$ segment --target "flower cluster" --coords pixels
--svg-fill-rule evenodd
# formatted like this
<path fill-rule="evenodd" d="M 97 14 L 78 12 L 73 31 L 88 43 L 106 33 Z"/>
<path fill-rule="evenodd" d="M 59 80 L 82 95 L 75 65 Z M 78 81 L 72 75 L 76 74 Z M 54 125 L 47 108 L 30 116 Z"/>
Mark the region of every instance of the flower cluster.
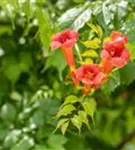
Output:
<path fill-rule="evenodd" d="M 79 36 L 78 33 L 69 29 L 66 29 L 65 31 L 55 34 L 52 38 L 51 48 L 54 49 L 60 48 L 61 49 L 64 56 L 70 69 L 70 74 L 73 82 L 75 86 L 78 86 L 79 84 L 83 85 L 83 90 L 84 94 L 88 94 L 91 90 L 92 89 L 98 89 L 104 82 L 107 78 L 110 72 L 115 68 L 120 68 L 126 65 L 130 58 L 130 54 L 126 48 L 126 43 L 128 42 L 128 38 L 122 33 L 117 31 L 112 32 L 111 36 L 111 40 L 108 42 L 104 43 L 103 48 L 101 52 L 101 63 L 97 64 L 92 64 L 82 65 L 78 68 L 76 68 L 75 60 L 74 57 L 73 48 L 75 45 Z"/>
<path fill-rule="evenodd" d="M 130 57 L 129 53 L 125 46 L 125 45 L 128 41 L 128 39 L 125 35 L 120 32 L 118 32 L 114 31 L 116 32 L 112 32 L 111 37 L 111 41 L 105 43 L 102 51 L 101 54 L 102 61 L 104 69 L 105 72 L 109 72 L 112 71 L 113 68 L 120 68 L 124 66 L 128 61 Z"/>

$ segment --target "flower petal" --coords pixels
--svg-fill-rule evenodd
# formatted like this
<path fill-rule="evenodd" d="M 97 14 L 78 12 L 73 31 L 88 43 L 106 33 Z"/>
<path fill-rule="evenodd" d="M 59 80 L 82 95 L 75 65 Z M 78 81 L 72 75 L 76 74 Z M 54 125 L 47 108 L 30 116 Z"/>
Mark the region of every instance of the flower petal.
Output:
<path fill-rule="evenodd" d="M 124 66 L 126 62 L 123 58 L 117 57 L 113 58 L 112 57 L 112 62 L 113 66 L 118 67 L 116 68 L 120 68 Z"/>
<path fill-rule="evenodd" d="M 100 72 L 101 73 L 98 73 L 93 82 L 94 82 L 95 87 L 98 88 L 101 84 L 104 78 L 104 73 Z"/>
<path fill-rule="evenodd" d="M 62 44 L 61 43 L 56 41 L 55 43 L 55 41 L 51 43 L 51 48 L 54 49 L 60 48 Z"/>
<path fill-rule="evenodd" d="M 72 40 L 68 40 L 61 46 L 66 48 L 67 47 L 71 47 L 71 48 L 75 45 L 76 41 L 75 39 L 70 39 Z"/>
<path fill-rule="evenodd" d="M 62 51 L 68 65 L 71 66 L 75 66 L 75 61 L 73 51 L 71 47 L 62 47 Z"/>
<path fill-rule="evenodd" d="M 124 49 L 122 52 L 121 56 L 120 57 L 116 57 L 112 58 L 112 64 L 116 67 L 120 68 L 124 66 L 129 60 L 130 59 L 130 55 L 128 51 L 129 50 Z"/>
<path fill-rule="evenodd" d="M 82 79 L 84 75 L 84 69 L 82 65 L 80 68 L 76 70 L 76 77 L 78 80 L 82 80 Z"/>
<path fill-rule="evenodd" d="M 104 50 L 101 51 L 101 58 L 104 59 L 110 59 L 111 57 L 111 56 L 108 52 L 108 51 L 104 49 Z"/>
<path fill-rule="evenodd" d="M 130 59 L 130 55 L 127 49 L 124 49 L 122 52 L 121 56 L 126 62 Z"/>
<path fill-rule="evenodd" d="M 108 73 L 112 71 L 113 67 L 111 60 L 112 59 L 105 59 L 102 61 L 104 72 L 107 73 Z"/>
<path fill-rule="evenodd" d="M 121 37 L 123 39 L 124 43 L 127 43 L 128 41 L 128 37 L 126 36 L 121 32 L 117 31 L 113 31 L 111 35 L 111 39 L 114 40 L 116 40 Z"/>

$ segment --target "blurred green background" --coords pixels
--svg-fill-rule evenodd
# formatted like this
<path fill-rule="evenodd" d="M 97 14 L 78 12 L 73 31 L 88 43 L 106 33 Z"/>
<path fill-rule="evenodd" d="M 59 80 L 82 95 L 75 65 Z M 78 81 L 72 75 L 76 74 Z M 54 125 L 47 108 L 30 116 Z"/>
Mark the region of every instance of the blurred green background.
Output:
<path fill-rule="evenodd" d="M 0 123 L 0 150 L 113 150 L 117 149 L 128 150 L 135 150 L 135 65 L 134 61 L 135 55 L 135 0 L 106 0 L 102 1 L 98 0 L 46 0 L 1 0 L 0 3 Z M 87 39 L 90 29 L 86 26 L 86 22 L 90 20 L 93 24 L 97 24 L 102 28 L 104 37 L 109 35 L 113 30 L 122 30 L 129 38 L 129 47 L 132 54 L 132 60 L 125 68 L 120 70 L 116 75 L 117 79 L 112 79 L 93 95 L 97 103 L 97 109 L 95 115 L 95 122 L 90 131 L 85 127 L 84 125 L 80 134 L 79 135 L 78 131 L 71 125 L 64 136 L 59 130 L 53 133 L 57 124 L 57 120 L 54 118 L 60 106 L 66 97 L 71 94 L 77 95 L 81 94 L 71 85 L 70 80 L 66 80 L 68 72 L 65 61 L 60 51 L 51 52 L 50 47 L 50 38 L 52 34 L 63 29 L 68 28 L 78 29 L 81 39 Z"/>

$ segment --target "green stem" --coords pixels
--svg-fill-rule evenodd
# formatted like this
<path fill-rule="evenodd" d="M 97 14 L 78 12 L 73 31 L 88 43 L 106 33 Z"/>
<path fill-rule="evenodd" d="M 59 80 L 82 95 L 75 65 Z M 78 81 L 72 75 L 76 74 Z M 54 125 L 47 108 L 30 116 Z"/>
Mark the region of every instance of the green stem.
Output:
<path fill-rule="evenodd" d="M 83 62 L 79 48 L 77 44 L 76 43 L 75 48 L 77 53 L 80 61 L 82 63 Z"/>

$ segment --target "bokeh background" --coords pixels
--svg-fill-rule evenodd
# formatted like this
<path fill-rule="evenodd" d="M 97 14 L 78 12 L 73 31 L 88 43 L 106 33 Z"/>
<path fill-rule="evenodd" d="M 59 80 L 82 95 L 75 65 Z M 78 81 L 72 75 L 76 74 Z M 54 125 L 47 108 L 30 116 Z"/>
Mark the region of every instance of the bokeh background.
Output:
<path fill-rule="evenodd" d="M 1 0 L 0 3 L 0 150 L 113 150 L 117 149 L 128 150 L 135 150 L 135 65 L 134 61 L 135 55 L 135 0 L 94 0 L 21 0 Z M 58 122 L 55 118 L 58 109 L 63 102 L 66 96 L 72 94 L 79 95 L 79 92 L 71 85 L 68 74 L 68 69 L 65 61 L 60 51 L 51 52 L 50 45 L 50 39 L 51 35 L 66 28 L 73 28 L 79 31 L 81 39 L 86 39 L 90 33 L 92 31 L 85 25 L 87 21 L 97 24 L 102 28 L 104 37 L 109 35 L 114 30 L 119 30 L 124 32 L 129 38 L 129 47 L 132 54 L 132 60 L 126 67 L 115 74 L 116 78 L 110 79 L 108 83 L 95 93 L 94 97 L 97 102 L 97 109 L 94 117 L 95 122 L 90 131 L 84 125 L 80 133 L 71 125 L 68 129 L 64 136 L 58 129 L 55 133 L 54 131 Z M 88 8 L 91 13 L 85 12 Z M 61 17 L 64 13 L 65 16 Z"/>

